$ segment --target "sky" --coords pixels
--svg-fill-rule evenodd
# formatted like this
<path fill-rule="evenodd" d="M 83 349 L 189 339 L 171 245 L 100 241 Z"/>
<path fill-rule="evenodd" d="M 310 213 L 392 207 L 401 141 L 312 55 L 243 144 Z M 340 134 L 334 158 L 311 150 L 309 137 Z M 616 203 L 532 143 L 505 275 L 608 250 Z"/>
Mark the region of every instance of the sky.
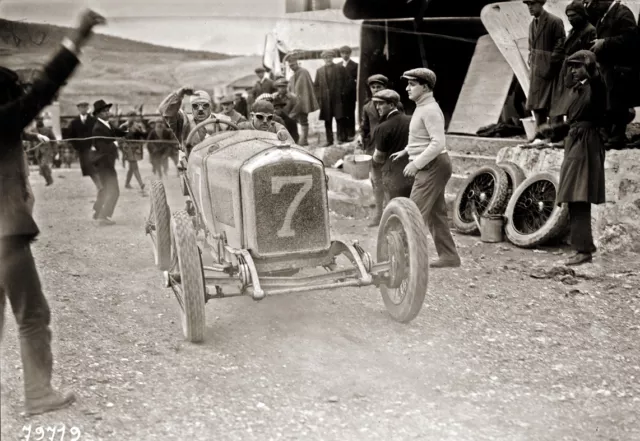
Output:
<path fill-rule="evenodd" d="M 84 0 L 0 0 L 0 17 L 13 20 L 20 20 L 66 26 L 74 26 L 78 15 L 84 8 L 89 7 L 104 15 L 108 22 L 107 26 L 95 29 L 98 32 L 168 46 L 190 49 L 199 49 L 243 55 L 261 54 L 264 48 L 265 34 L 271 30 L 278 18 L 284 16 L 285 0 Z"/>

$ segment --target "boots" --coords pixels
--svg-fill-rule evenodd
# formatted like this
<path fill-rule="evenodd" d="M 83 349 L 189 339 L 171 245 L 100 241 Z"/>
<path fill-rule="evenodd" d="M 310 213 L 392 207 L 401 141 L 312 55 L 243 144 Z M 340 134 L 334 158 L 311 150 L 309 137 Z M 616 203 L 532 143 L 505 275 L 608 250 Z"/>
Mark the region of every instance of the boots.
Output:
<path fill-rule="evenodd" d="M 62 393 L 51 387 L 51 380 L 53 361 L 51 350 L 51 331 L 46 328 L 20 336 L 20 340 L 23 368 L 25 395 L 25 414 L 30 415 L 35 415 L 60 409 L 67 407 L 75 401 L 75 396 L 72 392 Z"/>
<path fill-rule="evenodd" d="M 301 129 L 299 141 L 298 145 L 301 146 L 308 146 L 308 140 L 309 126 L 301 126 Z"/>

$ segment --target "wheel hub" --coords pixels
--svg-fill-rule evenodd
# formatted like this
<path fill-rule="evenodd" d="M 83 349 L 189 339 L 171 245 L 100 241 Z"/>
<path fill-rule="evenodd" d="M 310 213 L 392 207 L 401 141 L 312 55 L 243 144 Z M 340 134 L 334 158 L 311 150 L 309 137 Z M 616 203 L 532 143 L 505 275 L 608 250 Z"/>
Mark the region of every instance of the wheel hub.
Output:
<path fill-rule="evenodd" d="M 406 275 L 406 257 L 403 240 L 399 232 L 393 231 L 388 233 L 387 238 L 389 260 L 391 264 L 390 266 L 389 275 L 387 286 L 390 288 L 399 288 Z"/>

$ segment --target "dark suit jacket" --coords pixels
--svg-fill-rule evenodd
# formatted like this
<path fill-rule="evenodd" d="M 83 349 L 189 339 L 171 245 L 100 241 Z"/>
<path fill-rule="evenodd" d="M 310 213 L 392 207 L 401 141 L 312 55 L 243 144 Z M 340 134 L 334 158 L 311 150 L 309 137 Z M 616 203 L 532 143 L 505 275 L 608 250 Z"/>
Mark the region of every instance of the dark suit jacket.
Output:
<path fill-rule="evenodd" d="M 256 82 L 252 91 L 252 96 L 254 102 L 261 94 L 266 93 L 274 93 L 278 90 L 275 86 L 274 81 L 268 78 L 263 81 L 256 81 Z"/>
<path fill-rule="evenodd" d="M 71 75 L 79 61 L 75 55 L 65 48 L 61 48 L 44 68 L 43 74 L 35 80 L 30 91 L 13 101 L 0 105 L 0 238 L 15 236 L 23 236 L 32 239 L 40 232 L 31 215 L 27 204 L 28 190 L 22 143 L 22 135 L 24 130 L 29 124 L 52 100 L 61 86 Z"/>
<path fill-rule="evenodd" d="M 356 105 L 357 97 L 357 87 L 358 65 L 357 63 L 350 59 L 347 63 L 346 68 L 348 76 L 348 80 L 345 92 L 345 100 L 346 112 L 350 117 L 354 114 Z"/>
<path fill-rule="evenodd" d="M 77 117 L 72 120 L 66 130 L 63 131 L 63 139 L 74 138 L 90 138 L 92 135 L 93 126 L 96 120 L 93 116 L 87 115 L 85 122 L 82 122 L 80 116 Z M 93 165 L 90 160 L 90 150 L 93 143 L 91 139 L 84 141 L 71 141 L 72 146 L 78 153 L 82 173 L 83 177 L 92 174 L 94 170 Z"/>
<path fill-rule="evenodd" d="M 317 71 L 314 86 L 320 109 L 319 119 L 325 121 L 329 121 L 333 118 L 340 119 L 346 116 L 344 101 L 345 101 L 346 88 L 348 84 L 348 74 L 346 69 L 340 64 L 331 64 L 333 65 L 320 67 Z"/>
<path fill-rule="evenodd" d="M 114 140 L 100 139 L 93 140 L 93 145 L 96 151 L 92 154 L 92 161 L 98 171 L 110 169 L 115 169 L 115 164 L 118 158 L 118 150 Z M 125 136 L 127 132 L 118 128 L 112 126 L 108 127 L 100 121 L 98 119 L 94 125 L 92 132 L 92 136 L 97 137 L 121 137 Z"/>

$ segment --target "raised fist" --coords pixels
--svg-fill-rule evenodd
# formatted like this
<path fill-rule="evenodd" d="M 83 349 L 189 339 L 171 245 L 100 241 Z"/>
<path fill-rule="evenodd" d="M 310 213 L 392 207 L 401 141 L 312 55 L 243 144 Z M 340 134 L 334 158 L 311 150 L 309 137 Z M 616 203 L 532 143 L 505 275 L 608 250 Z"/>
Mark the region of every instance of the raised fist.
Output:
<path fill-rule="evenodd" d="M 80 15 L 79 19 L 79 23 L 77 28 L 78 36 L 82 39 L 86 39 L 90 36 L 92 31 L 95 26 L 100 25 L 106 24 L 106 19 L 101 15 L 92 10 L 87 9 Z"/>

